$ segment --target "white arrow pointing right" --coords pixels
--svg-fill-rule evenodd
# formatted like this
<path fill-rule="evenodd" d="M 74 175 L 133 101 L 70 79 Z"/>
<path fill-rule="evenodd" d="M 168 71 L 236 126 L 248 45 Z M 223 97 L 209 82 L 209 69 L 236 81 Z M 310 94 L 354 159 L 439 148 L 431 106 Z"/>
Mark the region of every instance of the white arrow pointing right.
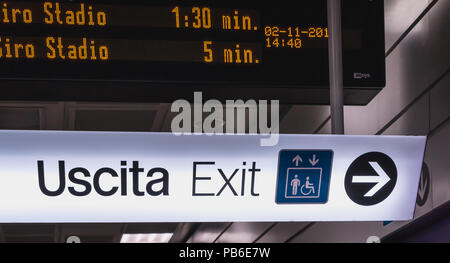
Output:
<path fill-rule="evenodd" d="M 391 180 L 390 178 L 382 168 L 377 162 L 369 162 L 372 168 L 376 171 L 377 175 L 373 176 L 356 176 L 358 175 L 353 176 L 352 183 L 376 183 L 376 185 L 372 187 L 370 191 L 369 191 L 363 196 L 366 197 L 372 197 Z"/>

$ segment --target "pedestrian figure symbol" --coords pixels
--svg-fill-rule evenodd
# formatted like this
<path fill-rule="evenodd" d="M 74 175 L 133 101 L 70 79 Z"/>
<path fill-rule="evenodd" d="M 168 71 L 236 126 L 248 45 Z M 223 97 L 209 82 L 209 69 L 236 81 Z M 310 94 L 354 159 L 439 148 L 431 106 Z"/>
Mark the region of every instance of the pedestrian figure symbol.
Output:
<path fill-rule="evenodd" d="M 296 174 L 294 180 L 293 178 L 291 182 L 292 190 L 292 195 L 297 195 L 298 187 L 300 186 L 301 182 L 298 178 L 298 174 L 297 176 Z"/>
<path fill-rule="evenodd" d="M 280 204 L 287 203 L 326 203 L 328 199 L 328 193 L 330 181 L 333 152 L 330 150 L 281 150 L 279 158 L 279 165 L 277 187 L 276 202 Z"/>

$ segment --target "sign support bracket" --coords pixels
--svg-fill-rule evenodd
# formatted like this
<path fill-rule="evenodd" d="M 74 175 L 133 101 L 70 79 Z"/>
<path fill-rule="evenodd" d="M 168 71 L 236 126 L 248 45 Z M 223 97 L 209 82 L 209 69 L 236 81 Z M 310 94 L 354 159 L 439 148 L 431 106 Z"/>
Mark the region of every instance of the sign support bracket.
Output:
<path fill-rule="evenodd" d="M 330 89 L 331 124 L 333 134 L 344 134 L 344 101 L 343 74 L 342 51 L 342 36 L 341 13 L 341 0 L 328 0 L 327 6 L 328 18 L 329 37 L 328 41 L 329 45 L 329 67 Z"/>

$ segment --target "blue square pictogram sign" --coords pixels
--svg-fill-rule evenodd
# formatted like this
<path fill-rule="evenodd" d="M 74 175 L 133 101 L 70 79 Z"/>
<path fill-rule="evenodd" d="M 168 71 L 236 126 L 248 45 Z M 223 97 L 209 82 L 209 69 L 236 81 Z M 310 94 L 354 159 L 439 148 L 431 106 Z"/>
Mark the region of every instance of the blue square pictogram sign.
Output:
<path fill-rule="evenodd" d="M 278 174 L 276 196 L 276 203 L 281 204 L 324 203 L 328 202 L 328 196 L 330 184 L 331 172 L 333 157 L 333 150 L 282 150 L 279 155 Z"/>

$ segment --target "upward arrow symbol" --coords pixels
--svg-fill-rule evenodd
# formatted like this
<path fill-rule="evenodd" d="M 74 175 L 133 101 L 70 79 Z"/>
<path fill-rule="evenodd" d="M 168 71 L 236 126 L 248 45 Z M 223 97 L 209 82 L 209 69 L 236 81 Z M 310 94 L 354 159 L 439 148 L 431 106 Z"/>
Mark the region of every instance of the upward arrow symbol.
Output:
<path fill-rule="evenodd" d="M 309 159 L 309 161 L 313 167 L 314 166 L 319 162 L 319 159 L 316 159 L 316 155 L 314 153 L 313 158 L 313 160 Z"/>
<path fill-rule="evenodd" d="M 299 164 L 299 162 L 303 162 L 302 158 L 298 155 L 291 161 L 297 163 L 294 165 L 298 166 Z"/>

